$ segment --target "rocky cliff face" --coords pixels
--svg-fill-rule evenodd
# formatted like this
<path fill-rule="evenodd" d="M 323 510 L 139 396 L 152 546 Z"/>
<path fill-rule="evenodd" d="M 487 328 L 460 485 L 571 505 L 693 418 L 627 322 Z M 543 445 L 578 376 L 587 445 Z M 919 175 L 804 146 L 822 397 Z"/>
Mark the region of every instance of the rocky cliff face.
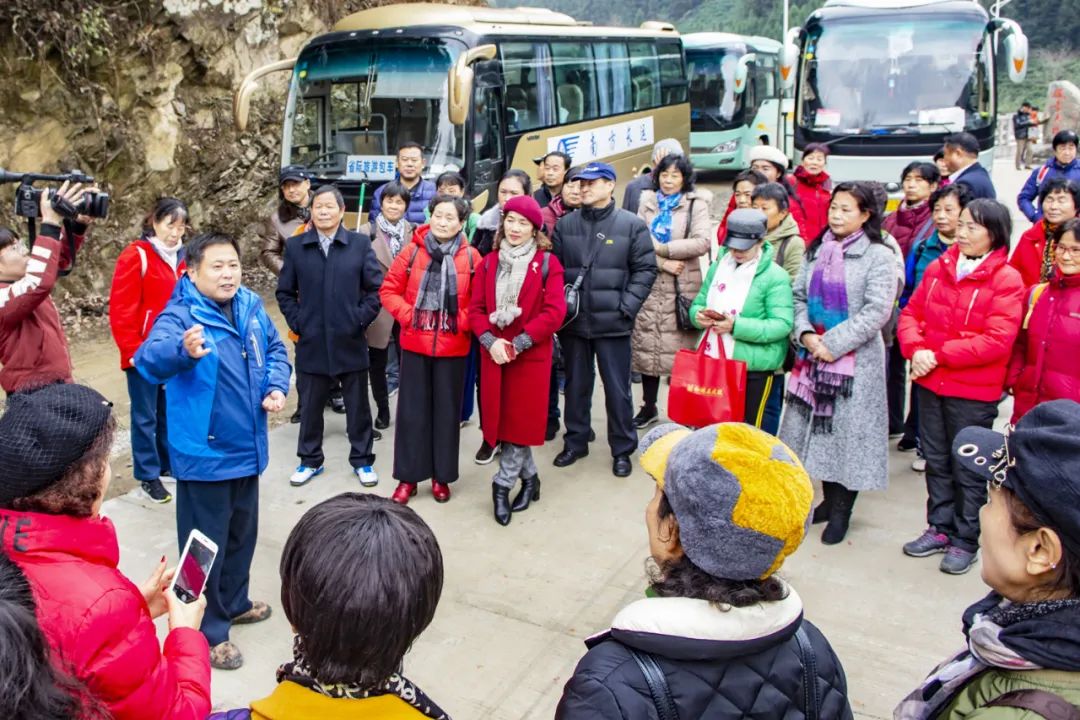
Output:
<path fill-rule="evenodd" d="M 256 225 L 275 196 L 286 74 L 270 75 L 253 102 L 249 130 L 241 136 L 234 130 L 231 117 L 232 96 L 242 77 L 260 65 L 296 55 L 309 38 L 322 32 L 346 14 L 382 3 L 377 0 L 87 0 L 78 4 L 59 0 L 3 0 L 0 4 L 0 135 L 0 167 L 15 171 L 56 172 L 76 168 L 95 176 L 113 196 L 110 217 L 95 229 L 92 241 L 80 255 L 78 267 L 56 294 L 74 328 L 104 312 L 113 263 L 123 246 L 138 234 L 142 217 L 159 195 L 173 195 L 188 202 L 195 229 L 213 227 L 237 234 L 244 244 L 248 281 L 268 281 L 257 263 Z M 12 216 L 13 185 L 0 186 L 0 222 L 23 224 Z"/>

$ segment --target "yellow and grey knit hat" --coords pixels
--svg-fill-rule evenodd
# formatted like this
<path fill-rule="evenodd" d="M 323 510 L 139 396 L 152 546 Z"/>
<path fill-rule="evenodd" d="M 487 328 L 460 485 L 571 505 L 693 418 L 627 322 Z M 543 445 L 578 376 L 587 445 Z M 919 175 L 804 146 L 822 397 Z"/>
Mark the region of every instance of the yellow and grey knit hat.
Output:
<path fill-rule="evenodd" d="M 794 453 L 775 437 L 744 423 L 723 423 L 694 431 L 670 423 L 653 428 L 642 440 L 640 464 L 664 492 L 675 514 L 683 550 L 693 563 L 715 577 L 732 580 L 765 579 L 777 571 L 785 559 L 799 547 L 808 529 L 813 493 L 811 479 Z"/>

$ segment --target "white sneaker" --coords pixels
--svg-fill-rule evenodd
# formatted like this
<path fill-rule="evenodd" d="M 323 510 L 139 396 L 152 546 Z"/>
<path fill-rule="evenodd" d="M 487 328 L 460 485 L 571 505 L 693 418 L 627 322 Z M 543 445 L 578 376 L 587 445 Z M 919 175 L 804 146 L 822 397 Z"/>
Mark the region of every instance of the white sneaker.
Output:
<path fill-rule="evenodd" d="M 297 467 L 295 472 L 290 476 L 290 484 L 294 487 L 299 487 L 307 484 L 310 480 L 324 471 L 324 467 L 312 468 L 302 464 Z"/>
<path fill-rule="evenodd" d="M 354 468 L 354 472 L 363 487 L 375 487 L 378 483 L 378 478 L 377 474 L 372 466 L 364 466 L 362 467 Z"/>
<path fill-rule="evenodd" d="M 920 473 L 924 473 L 926 470 L 926 462 L 925 458 L 921 457 L 917 457 L 911 464 L 911 469 L 916 472 Z"/>

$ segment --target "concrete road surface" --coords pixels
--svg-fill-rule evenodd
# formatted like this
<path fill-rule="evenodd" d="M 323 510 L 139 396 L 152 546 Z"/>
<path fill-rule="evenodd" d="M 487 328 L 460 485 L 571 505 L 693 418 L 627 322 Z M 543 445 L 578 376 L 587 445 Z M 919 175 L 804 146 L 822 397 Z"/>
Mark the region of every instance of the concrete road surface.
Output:
<path fill-rule="evenodd" d="M 461 476 L 448 505 L 436 505 L 426 484 L 410 505 L 434 528 L 446 561 L 446 584 L 436 618 L 405 659 L 405 673 L 456 719 L 551 719 L 563 686 L 584 650 L 583 638 L 606 627 L 618 609 L 643 596 L 648 542 L 642 516 L 654 484 L 640 469 L 627 479 L 613 478 L 606 444 L 602 394 L 599 387 L 593 405 L 598 438 L 589 457 L 564 471 L 550 465 L 562 443 L 551 443 L 537 452 L 543 483 L 542 500 L 503 528 L 491 519 L 490 480 L 496 466 L 476 467 L 471 458 L 481 439 L 474 423 L 462 431 Z M 847 541 L 833 548 L 821 545 L 819 525 L 781 571 L 804 598 L 807 617 L 821 627 L 846 667 L 852 704 L 858 717 L 890 717 L 893 706 L 940 660 L 961 645 L 960 613 L 986 592 L 976 569 L 964 577 L 945 576 L 936 569 L 940 558 L 906 559 L 899 548 L 923 529 L 925 492 L 922 476 L 910 471 L 911 454 L 892 451 L 890 489 L 859 496 Z M 276 666 L 290 658 L 291 634 L 279 604 L 278 559 L 289 530 L 308 507 L 339 492 L 361 490 L 349 470 L 343 418 L 327 413 L 327 472 L 300 490 L 289 487 L 287 479 L 295 464 L 296 426 L 286 425 L 272 431 L 270 465 L 262 480 L 260 536 L 252 574 L 252 598 L 270 601 L 276 612 L 267 623 L 235 629 L 232 636 L 247 658 L 240 671 L 213 673 L 213 697 L 217 708 L 237 707 L 272 691 Z M 119 528 L 122 570 L 140 582 L 164 552 L 175 562 L 178 554 L 173 505 L 155 506 L 132 492 L 107 502 L 104 510 Z M 392 429 L 376 447 L 381 496 L 392 492 Z M 994 175 L 1004 200 L 1011 205 L 1023 178 L 1000 162 Z M 94 353 L 76 353 L 77 378 L 88 379 L 81 368 Z M 117 370 L 112 395 L 119 399 L 122 380 Z"/>

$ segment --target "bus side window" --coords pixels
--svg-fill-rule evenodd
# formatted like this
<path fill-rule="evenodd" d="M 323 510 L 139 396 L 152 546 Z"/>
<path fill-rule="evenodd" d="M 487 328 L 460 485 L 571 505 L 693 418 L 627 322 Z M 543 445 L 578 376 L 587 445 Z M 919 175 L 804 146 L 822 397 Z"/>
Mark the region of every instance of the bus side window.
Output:
<path fill-rule="evenodd" d="M 546 43 L 519 43 L 501 43 L 502 62 L 508 122 L 508 132 L 515 133 L 548 126 L 556 124 L 556 110 L 551 72 L 551 53 Z"/>
<path fill-rule="evenodd" d="M 640 110 L 652 108 L 660 105 L 660 81 L 659 62 L 654 45 L 650 42 L 632 42 L 628 44 L 631 69 L 631 88 L 632 106 L 634 110 Z"/>
<path fill-rule="evenodd" d="M 556 97 L 559 111 L 558 118 L 559 123 L 570 123 L 596 118 L 598 102 L 595 80 L 595 69 L 588 45 L 580 43 L 553 43 L 551 47 L 553 71 L 556 85 Z"/>
<path fill-rule="evenodd" d="M 660 41 L 657 46 L 659 58 L 659 72 L 664 104 L 669 105 L 687 102 L 687 76 L 682 49 L 678 43 Z"/>
<path fill-rule="evenodd" d="M 593 43 L 598 89 L 600 115 L 604 117 L 629 112 L 631 108 L 631 80 L 629 58 L 626 45 L 622 43 L 608 42 Z"/>

